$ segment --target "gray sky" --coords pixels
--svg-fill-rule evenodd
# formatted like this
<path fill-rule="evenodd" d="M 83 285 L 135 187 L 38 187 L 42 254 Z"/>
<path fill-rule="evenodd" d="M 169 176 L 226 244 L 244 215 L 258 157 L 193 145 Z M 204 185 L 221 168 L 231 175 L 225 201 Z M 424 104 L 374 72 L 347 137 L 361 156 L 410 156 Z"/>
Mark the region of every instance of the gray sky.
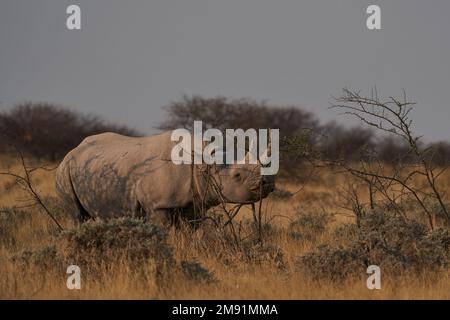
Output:
<path fill-rule="evenodd" d="M 162 106 L 187 94 L 218 95 L 266 99 L 275 104 L 294 104 L 313 111 L 324 121 L 332 120 L 337 113 L 327 109 L 332 94 L 338 94 L 341 88 L 347 86 L 368 91 L 375 84 L 382 95 L 398 95 L 403 87 L 412 99 L 419 103 L 414 115 L 418 132 L 425 135 L 427 140 L 450 139 L 450 0 L 391 0 L 387 1 L 345 0 L 179 0 L 123 1 L 101 0 L 78 1 L 46 0 L 2 0 L 0 6 L 0 109 L 22 101 L 45 101 L 59 103 L 81 111 L 98 113 L 110 120 L 124 123 L 150 133 L 163 117 Z M 82 31 L 66 30 L 66 6 L 79 3 L 82 13 Z M 366 9 L 369 4 L 380 4 L 382 31 L 371 31 L 366 28 Z"/>

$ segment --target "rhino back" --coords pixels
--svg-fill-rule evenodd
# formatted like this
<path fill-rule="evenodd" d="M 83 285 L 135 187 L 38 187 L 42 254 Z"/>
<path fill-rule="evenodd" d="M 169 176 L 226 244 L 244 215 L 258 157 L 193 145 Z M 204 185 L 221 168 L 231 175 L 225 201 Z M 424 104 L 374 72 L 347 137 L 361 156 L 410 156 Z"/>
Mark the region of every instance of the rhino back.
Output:
<path fill-rule="evenodd" d="M 86 138 L 78 147 L 71 151 L 67 158 L 72 185 L 77 197 L 82 205 L 91 215 L 104 217 L 121 216 L 131 212 L 136 202 L 136 185 L 143 179 L 157 183 L 158 176 L 170 176 L 174 165 L 170 161 L 170 155 L 172 148 L 172 143 L 170 139 L 170 133 L 147 137 L 128 137 L 112 133 L 105 133 Z M 154 199 L 162 196 L 154 193 Z M 161 194 L 166 191 L 160 189 Z M 148 201 L 155 200 L 150 197 Z"/>

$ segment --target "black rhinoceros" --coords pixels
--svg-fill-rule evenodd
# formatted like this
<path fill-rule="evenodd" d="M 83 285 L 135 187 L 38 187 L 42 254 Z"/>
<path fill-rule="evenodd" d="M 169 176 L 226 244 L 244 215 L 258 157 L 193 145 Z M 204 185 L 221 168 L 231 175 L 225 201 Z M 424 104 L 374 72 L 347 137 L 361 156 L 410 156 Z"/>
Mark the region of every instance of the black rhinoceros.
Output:
<path fill-rule="evenodd" d="M 79 221 L 97 217 L 102 218 L 120 217 L 129 215 L 146 218 L 157 224 L 171 222 L 171 217 L 174 212 L 180 212 L 190 219 L 194 211 L 201 207 L 203 211 L 222 202 L 237 203 L 249 203 L 258 201 L 262 197 L 266 197 L 274 188 L 274 176 L 260 176 L 260 164 L 205 165 L 201 164 L 184 165 L 174 164 L 171 160 L 171 152 L 176 143 L 171 140 L 171 132 L 166 132 L 161 134 L 147 137 L 128 137 L 113 133 L 105 133 L 88 137 L 66 155 L 56 171 L 56 188 L 67 209 Z"/>

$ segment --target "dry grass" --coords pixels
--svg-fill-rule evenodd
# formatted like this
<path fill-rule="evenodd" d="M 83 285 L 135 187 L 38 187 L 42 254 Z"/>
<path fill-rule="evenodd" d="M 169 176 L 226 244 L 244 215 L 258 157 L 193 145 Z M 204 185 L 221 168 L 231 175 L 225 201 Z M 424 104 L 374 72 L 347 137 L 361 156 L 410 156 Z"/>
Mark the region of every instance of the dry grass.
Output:
<path fill-rule="evenodd" d="M 158 282 L 154 260 L 132 262 L 110 251 L 110 259 L 95 268 L 82 269 L 82 290 L 67 290 L 65 268 L 54 266 L 44 268 L 38 264 L 30 264 L 25 268 L 19 266 L 12 258 L 25 250 L 38 250 L 50 245 L 58 245 L 57 230 L 47 216 L 36 208 L 27 208 L 23 214 L 10 213 L 9 221 L 0 220 L 0 299 L 190 299 L 450 299 L 450 271 L 416 274 L 410 271 L 395 277 L 382 276 L 382 290 L 368 290 L 366 286 L 367 275 L 363 273 L 340 282 L 313 279 L 295 266 L 298 257 L 316 249 L 320 244 L 334 242 L 334 230 L 343 224 L 354 222 L 348 211 L 340 208 L 342 189 L 349 177 L 333 174 L 327 169 L 323 169 L 315 178 L 303 184 L 282 182 L 277 186 L 292 193 L 284 193 L 279 197 L 272 197 L 264 202 L 265 220 L 270 222 L 271 228 L 265 231 L 265 246 L 259 247 L 250 235 L 240 248 L 233 247 L 226 235 L 204 227 L 194 231 L 185 229 L 168 231 L 167 244 L 171 247 L 175 261 L 196 261 L 213 274 L 215 281 L 208 282 L 188 279 L 179 269 L 171 269 L 163 280 Z M 316 212 L 327 212 L 334 215 L 334 219 L 323 232 L 318 232 L 314 236 L 297 239 L 292 236 L 289 225 L 297 216 L 299 211 Z M 0 177 L 0 207 L 10 207 L 23 205 L 24 193 L 16 188 L 7 190 L 12 180 Z M 53 172 L 39 171 L 32 177 L 40 195 L 51 197 L 55 196 Z M 251 232 L 251 212 L 246 209 L 241 212 L 238 219 L 242 226 L 242 238 Z M 0 170 L 10 167 L 13 171 L 19 168 L 10 158 L 2 157 L 0 161 Z M 72 221 L 61 212 L 57 217 L 66 229 L 74 228 Z M 446 188 L 450 189 L 450 177 L 447 184 Z M 361 189 L 363 199 L 365 190 Z"/>

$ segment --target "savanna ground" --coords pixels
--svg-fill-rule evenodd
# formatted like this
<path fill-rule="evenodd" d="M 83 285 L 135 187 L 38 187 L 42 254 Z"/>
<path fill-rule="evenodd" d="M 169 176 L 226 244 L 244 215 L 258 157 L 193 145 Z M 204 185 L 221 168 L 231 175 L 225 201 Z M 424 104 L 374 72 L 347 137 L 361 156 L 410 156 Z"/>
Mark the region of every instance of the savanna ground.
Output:
<path fill-rule="evenodd" d="M 38 170 L 32 173 L 33 184 L 46 204 L 66 230 L 61 234 L 48 216 L 38 207 L 27 207 L 29 196 L 16 185 L 10 177 L 0 176 L 0 299 L 450 299 L 450 238 L 444 229 L 430 233 L 415 217 L 416 206 L 411 205 L 411 221 L 399 220 L 380 205 L 379 213 L 368 214 L 368 218 L 362 221 L 364 229 L 357 230 L 354 217 L 345 198 L 345 190 L 353 178 L 328 167 L 320 167 L 311 175 L 307 175 L 295 182 L 277 180 L 277 191 L 263 202 L 263 243 L 259 244 L 250 208 L 243 208 L 234 222 L 236 240 L 229 228 L 217 229 L 209 225 L 195 229 L 185 226 L 165 232 L 142 222 L 128 219 L 114 221 L 89 223 L 79 229 L 57 203 L 54 187 L 54 171 Z M 369 290 L 366 285 L 368 264 L 380 264 L 382 272 L 382 286 L 380 290 Z M 66 286 L 66 268 L 71 264 L 80 265 L 82 284 L 81 290 L 68 290 Z M 21 168 L 18 162 L 10 157 L 2 156 L 0 162 L 0 171 L 20 172 Z M 362 184 L 358 191 L 363 202 L 367 200 L 366 189 Z M 450 190 L 450 173 L 447 174 L 445 189 Z M 377 247 L 381 236 L 384 246 Z"/>

